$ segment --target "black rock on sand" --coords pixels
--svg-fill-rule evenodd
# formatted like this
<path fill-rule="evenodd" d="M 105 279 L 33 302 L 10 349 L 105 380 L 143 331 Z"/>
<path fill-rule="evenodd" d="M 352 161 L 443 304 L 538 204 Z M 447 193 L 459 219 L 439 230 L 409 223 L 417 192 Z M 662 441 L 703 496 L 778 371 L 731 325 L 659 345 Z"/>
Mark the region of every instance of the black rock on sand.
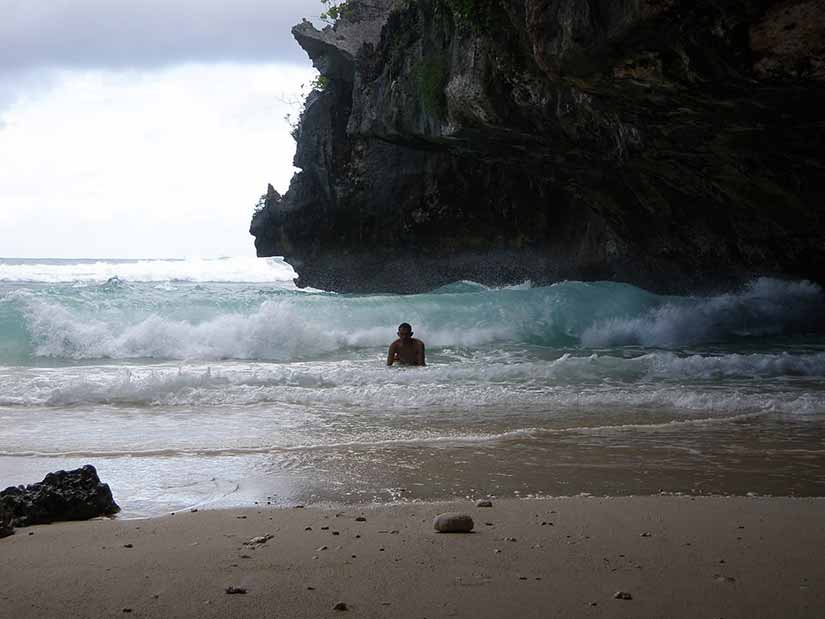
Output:
<path fill-rule="evenodd" d="M 59 471 L 47 474 L 43 481 L 25 486 L 11 486 L 0 492 L 0 532 L 4 529 L 7 517 L 10 525 L 20 527 L 69 520 L 84 520 L 105 515 L 113 515 L 121 510 L 115 502 L 109 486 L 101 482 L 94 467 L 90 465 L 86 465 L 81 468 L 70 471 Z"/>

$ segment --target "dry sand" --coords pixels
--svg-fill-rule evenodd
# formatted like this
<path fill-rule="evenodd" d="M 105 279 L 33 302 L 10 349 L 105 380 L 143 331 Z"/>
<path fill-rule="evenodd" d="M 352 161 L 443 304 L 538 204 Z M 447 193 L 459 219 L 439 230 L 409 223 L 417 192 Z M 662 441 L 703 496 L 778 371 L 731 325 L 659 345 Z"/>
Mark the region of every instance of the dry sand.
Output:
<path fill-rule="evenodd" d="M 147 520 L 101 520 L 24 528 L 0 542 L 0 617 L 429 617 L 688 617 L 692 618 L 825 617 L 825 499 L 656 497 L 495 500 L 492 508 L 479 508 L 468 502 L 330 508 L 233 510 L 188 512 Z M 476 532 L 469 534 L 434 533 L 431 519 L 440 512 L 459 510 L 473 515 Z M 256 536 L 273 536 L 261 544 L 244 544 Z M 614 599 L 617 591 L 629 593 L 632 600 Z M 227 587 L 243 588 L 247 593 L 226 594 Z M 348 610 L 333 610 L 337 602 L 345 602 Z"/>

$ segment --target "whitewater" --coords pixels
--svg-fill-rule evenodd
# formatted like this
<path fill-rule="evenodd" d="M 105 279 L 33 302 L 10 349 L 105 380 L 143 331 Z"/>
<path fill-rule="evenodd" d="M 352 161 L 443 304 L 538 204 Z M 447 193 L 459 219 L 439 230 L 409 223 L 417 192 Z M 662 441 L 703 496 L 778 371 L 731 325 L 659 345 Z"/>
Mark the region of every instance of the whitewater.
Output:
<path fill-rule="evenodd" d="M 499 289 L 462 281 L 420 295 L 347 295 L 294 287 L 295 270 L 278 257 L 174 260 L 0 260 L 0 487 L 36 481 L 50 471 L 93 463 L 128 516 L 146 516 L 198 506 L 370 502 L 488 496 L 655 493 L 825 495 L 825 292 L 814 283 L 758 277 L 740 287 L 710 295 L 664 296 L 617 282 L 565 282 L 539 287 L 526 282 Z M 400 322 L 409 322 L 428 348 L 426 368 L 385 367 L 386 352 Z"/>

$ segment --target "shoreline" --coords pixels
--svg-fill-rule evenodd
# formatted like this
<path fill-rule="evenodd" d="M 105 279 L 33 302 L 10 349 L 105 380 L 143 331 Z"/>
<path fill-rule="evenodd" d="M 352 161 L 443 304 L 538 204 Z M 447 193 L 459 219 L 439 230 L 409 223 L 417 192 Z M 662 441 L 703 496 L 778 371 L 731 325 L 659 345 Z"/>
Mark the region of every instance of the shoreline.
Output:
<path fill-rule="evenodd" d="M 493 508 L 477 507 L 470 501 L 350 505 L 308 505 L 302 509 L 261 505 L 242 509 L 203 509 L 141 519 L 101 519 L 22 528 L 0 542 L 0 616 L 76 616 L 323 617 L 328 616 L 393 617 L 503 616 L 536 617 L 821 617 L 825 612 L 825 572 L 820 551 L 825 545 L 825 497 L 656 496 L 493 499 Z M 433 516 L 446 511 L 468 512 L 476 522 L 473 534 L 439 534 L 432 529 Z M 246 594 L 226 594 L 227 587 L 245 588 Z M 616 592 L 630 593 L 632 600 L 614 599 Z M 346 603 L 348 611 L 332 610 L 339 601 Z"/>

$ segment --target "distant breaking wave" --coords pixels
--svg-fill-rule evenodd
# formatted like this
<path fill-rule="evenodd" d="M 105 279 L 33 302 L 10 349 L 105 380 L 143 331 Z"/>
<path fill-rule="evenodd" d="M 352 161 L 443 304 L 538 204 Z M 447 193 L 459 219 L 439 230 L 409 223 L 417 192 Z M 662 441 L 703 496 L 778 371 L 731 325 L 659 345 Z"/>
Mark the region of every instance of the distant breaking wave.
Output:
<path fill-rule="evenodd" d="M 210 259 L 193 258 L 178 260 L 119 260 L 115 261 L 69 260 L 62 261 L 50 260 L 0 260 L 0 282 L 42 283 L 105 282 L 114 279 L 131 282 L 235 282 L 258 283 L 291 282 L 297 275 L 293 268 L 281 258 L 259 258 L 234 257 Z"/>

